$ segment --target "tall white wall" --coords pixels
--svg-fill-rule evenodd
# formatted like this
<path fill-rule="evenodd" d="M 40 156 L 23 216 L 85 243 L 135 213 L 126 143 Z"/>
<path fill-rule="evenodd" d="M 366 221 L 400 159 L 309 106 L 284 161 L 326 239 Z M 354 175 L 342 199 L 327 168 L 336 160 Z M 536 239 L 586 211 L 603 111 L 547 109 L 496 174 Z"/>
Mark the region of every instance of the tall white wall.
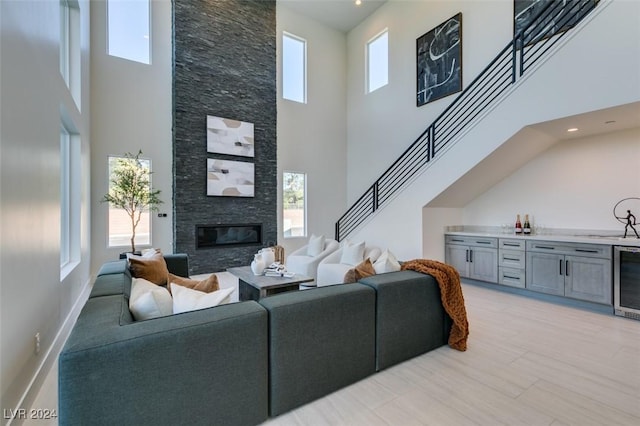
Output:
<path fill-rule="evenodd" d="M 529 214 L 533 224 L 542 224 L 550 228 L 611 230 L 621 230 L 621 224 L 613 217 L 612 208 L 621 198 L 640 197 L 640 126 L 639 128 L 573 140 L 563 141 L 555 145 L 464 207 L 461 223 L 451 222 L 450 226 L 460 224 L 494 226 L 515 221 L 516 214 Z"/>
<path fill-rule="evenodd" d="M 0 223 L 0 359 L 1 407 L 5 410 L 28 407 L 49 367 L 57 361 L 56 353 L 75 318 L 72 312 L 80 306 L 89 287 L 90 267 L 90 214 L 91 208 L 89 187 L 90 169 L 89 32 L 89 1 L 79 0 L 79 10 L 80 72 L 80 103 L 76 104 L 59 71 L 60 27 L 59 1 L 0 1 L 0 148 Z M 80 144 L 80 202 L 80 248 L 79 261 L 67 276 L 61 279 L 60 260 L 60 160 L 61 110 L 66 110 L 66 115 L 78 134 L 73 143 Z M 35 334 L 40 333 L 40 353 L 35 353 Z"/>
<path fill-rule="evenodd" d="M 416 39 L 458 13 L 462 11 L 463 88 L 472 81 L 507 43 L 512 36 L 513 0 L 481 1 L 448 1 L 390 0 L 365 21 L 348 34 L 348 164 L 348 202 L 353 203 L 405 149 L 419 136 L 455 97 L 451 96 L 430 103 L 416 108 Z M 365 47 L 367 42 L 385 28 L 389 30 L 389 84 L 369 94 L 365 94 Z"/>
<path fill-rule="evenodd" d="M 575 31 L 561 43 L 560 51 L 547 61 L 533 74 L 521 82 L 517 88 L 482 121 L 476 125 L 409 187 L 357 232 L 352 237 L 393 248 L 404 258 L 422 256 L 426 240 L 433 236 L 423 234 L 422 207 L 524 127 L 531 124 L 633 102 L 640 100 L 640 2 L 602 1 L 598 10 L 587 18 L 585 27 L 579 32 Z M 348 160 L 349 180 L 355 175 L 369 175 L 368 187 L 385 168 L 377 169 L 374 177 L 370 170 L 375 162 L 383 163 L 380 153 L 388 149 L 382 141 L 365 137 L 360 130 L 378 126 L 382 118 L 372 113 L 366 123 L 355 124 L 349 119 L 349 156 Z M 370 110 L 389 107 L 385 103 L 391 103 L 399 112 L 389 116 L 387 123 L 407 122 L 402 105 L 390 96 L 378 102 L 372 96 Z M 468 29 L 466 23 L 473 18 L 474 10 L 463 14 L 463 50 L 468 53 L 467 41 L 483 35 Z M 407 6 L 392 2 L 380 9 L 372 20 L 383 20 L 383 13 L 395 16 L 396 10 Z M 352 141 L 360 150 L 367 139 L 370 146 L 368 151 L 371 158 L 364 162 L 352 155 Z M 501 19 L 512 20 L 510 11 L 493 20 L 491 27 L 500 27 Z M 495 55 L 506 43 L 506 38 L 496 46 L 491 55 Z M 394 69 L 399 72 L 400 65 L 391 65 L 390 74 L 392 80 Z M 607 173 L 606 164 L 593 173 Z M 463 64 L 466 76 L 468 62 L 464 53 Z M 509 7 L 503 2 L 495 2 L 494 6 Z M 416 62 L 412 59 L 405 67 L 414 67 Z M 360 42 L 365 43 L 368 37 L 361 35 Z M 358 85 L 350 78 L 350 88 Z M 405 44 L 414 43 L 414 39 L 406 39 Z M 351 56 L 352 39 L 350 34 L 349 43 Z M 399 60 L 391 60 L 391 64 L 400 64 Z M 349 112 L 353 109 L 350 95 Z M 547 221 L 551 223 L 557 219 L 550 217 Z M 584 52 L 599 52 L 590 56 Z M 406 138 L 405 147 L 412 141 Z M 408 18 L 407 26 L 414 22 Z M 350 76 L 354 72 L 350 64 Z M 599 192 L 596 197 L 605 195 Z"/>
<path fill-rule="evenodd" d="M 151 64 L 147 65 L 107 55 L 106 0 L 91 1 L 91 21 L 92 27 L 91 52 L 92 158 L 92 181 L 91 192 L 92 214 L 92 270 L 94 274 L 104 262 L 117 259 L 120 252 L 127 251 L 126 247 L 108 248 L 108 204 L 99 202 L 108 190 L 108 177 L 107 160 L 110 155 L 118 156 L 128 152 L 135 154 L 141 148 L 144 158 L 152 160 L 152 188 L 161 190 L 160 197 L 164 203 L 160 207 L 160 212 L 167 213 L 167 217 L 160 218 L 152 212 L 152 247 L 160 248 L 165 253 L 173 253 L 172 178 L 172 59 L 171 2 L 167 0 L 151 1 Z"/>
<path fill-rule="evenodd" d="M 282 222 L 282 171 L 304 172 L 307 176 L 307 232 L 334 238 L 334 222 L 344 211 L 346 204 L 346 91 L 346 37 L 344 33 L 325 26 L 296 13 L 277 3 L 278 111 L 277 135 L 278 139 L 278 197 L 279 203 L 278 216 L 279 242 L 285 249 L 285 253 L 289 253 L 305 243 L 307 238 L 284 238 Z M 292 33 L 307 40 L 307 104 L 302 104 L 282 99 L 282 31 Z"/>

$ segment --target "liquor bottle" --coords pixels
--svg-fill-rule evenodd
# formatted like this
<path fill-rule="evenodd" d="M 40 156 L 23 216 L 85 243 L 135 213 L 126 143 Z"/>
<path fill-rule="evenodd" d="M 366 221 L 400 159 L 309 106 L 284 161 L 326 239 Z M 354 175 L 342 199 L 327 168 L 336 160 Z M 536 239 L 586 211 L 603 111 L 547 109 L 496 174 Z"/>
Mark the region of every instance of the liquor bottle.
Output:
<path fill-rule="evenodd" d="M 515 225 L 515 234 L 518 235 L 522 235 L 523 230 L 520 217 L 520 214 L 517 214 L 517 219 Z"/>
<path fill-rule="evenodd" d="M 523 228 L 523 234 L 526 235 L 530 235 L 531 233 L 531 228 L 528 214 L 525 214 L 525 218 Z"/>

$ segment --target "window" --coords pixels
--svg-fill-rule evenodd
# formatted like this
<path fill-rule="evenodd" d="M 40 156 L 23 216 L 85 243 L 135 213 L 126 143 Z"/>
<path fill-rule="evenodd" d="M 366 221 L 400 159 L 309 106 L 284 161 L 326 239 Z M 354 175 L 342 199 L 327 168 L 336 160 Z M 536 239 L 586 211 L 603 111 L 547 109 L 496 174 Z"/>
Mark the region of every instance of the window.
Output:
<path fill-rule="evenodd" d="M 68 87 L 69 85 L 70 53 L 69 51 L 70 37 L 70 8 L 67 0 L 62 0 L 60 4 L 60 72 Z"/>
<path fill-rule="evenodd" d="M 388 84 L 388 30 L 386 29 L 376 36 L 367 43 L 366 52 L 366 61 L 367 65 L 366 74 L 366 92 L 369 93 Z"/>
<path fill-rule="evenodd" d="M 306 230 L 306 176 L 304 173 L 288 172 L 284 172 L 283 177 L 283 221 L 284 237 L 305 237 L 307 233 Z"/>
<path fill-rule="evenodd" d="M 150 4 L 149 0 L 107 0 L 108 40 L 108 54 L 114 56 L 146 64 L 150 64 Z"/>
<path fill-rule="evenodd" d="M 80 223 L 81 205 L 80 201 L 81 183 L 81 160 L 79 136 L 69 120 L 63 119 L 60 130 L 60 255 L 61 281 L 80 261 L 80 236 L 81 232 Z"/>
<path fill-rule="evenodd" d="M 71 171 L 71 157 L 70 152 L 71 148 L 70 135 L 66 128 L 62 125 L 60 132 L 60 157 L 61 161 L 60 168 L 60 200 L 61 219 L 60 264 L 62 269 L 70 263 L 71 227 L 71 195 L 72 193 L 70 185 L 71 181 L 70 177 Z"/>
<path fill-rule="evenodd" d="M 282 88 L 283 98 L 302 103 L 306 103 L 306 40 L 284 32 L 283 39 Z"/>
<path fill-rule="evenodd" d="M 108 218 L 108 247 L 131 247 L 132 223 L 132 219 L 124 209 L 109 205 Z M 140 212 L 140 218 L 136 230 L 135 242 L 136 248 L 141 245 L 151 245 L 151 217 L 149 209 L 145 209 Z M 109 192 L 112 193 L 113 184 L 113 180 L 116 176 L 114 171 L 126 164 L 135 164 L 135 159 L 125 157 L 111 156 L 108 159 L 109 185 Z M 151 170 L 151 164 L 150 160 L 144 159 L 139 159 L 140 164 L 144 169 Z M 149 180 L 147 188 L 151 189 L 151 183 Z"/>
<path fill-rule="evenodd" d="M 59 54 L 60 68 L 60 72 L 66 84 L 69 89 L 76 104 L 80 110 L 80 102 L 81 98 L 80 94 L 81 86 L 80 78 L 81 74 L 80 22 L 80 12 L 79 5 L 77 0 L 60 0 L 60 50 Z"/>

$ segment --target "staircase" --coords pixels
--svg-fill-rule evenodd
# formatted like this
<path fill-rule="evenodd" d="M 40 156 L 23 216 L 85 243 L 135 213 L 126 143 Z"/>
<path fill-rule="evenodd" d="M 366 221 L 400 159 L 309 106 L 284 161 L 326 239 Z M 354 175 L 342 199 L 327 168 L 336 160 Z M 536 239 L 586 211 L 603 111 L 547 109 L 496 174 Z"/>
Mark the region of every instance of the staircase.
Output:
<path fill-rule="evenodd" d="M 335 239 L 340 241 L 350 234 L 407 185 L 431 163 L 437 160 L 447 150 L 447 146 L 452 143 L 490 108 L 538 62 L 543 60 L 553 47 L 598 4 L 589 0 L 577 1 L 552 1 L 547 3 L 514 37 L 509 43 L 480 74 L 434 121 L 349 209 L 335 224 Z"/>
<path fill-rule="evenodd" d="M 562 56 L 553 54 L 568 44 L 576 44 L 575 31 L 587 32 L 592 24 L 597 24 L 593 32 L 614 30 L 621 12 L 602 13 L 603 9 L 617 9 L 610 6 L 617 1 L 601 1 L 597 3 L 582 0 L 569 2 L 557 1 L 549 2 L 527 26 L 523 28 L 483 71 L 369 188 L 335 224 L 335 236 L 338 241 L 352 234 L 385 244 L 398 237 L 413 241 L 413 256 L 419 247 L 413 234 L 420 234 L 421 208 L 516 133 L 529 124 L 582 112 L 565 108 L 556 98 L 561 94 L 553 93 L 541 96 L 543 86 L 535 87 L 551 78 L 567 80 L 565 96 L 575 98 L 573 105 L 580 104 L 579 100 L 590 87 L 583 80 L 580 70 L 593 67 L 593 58 L 589 56 L 597 49 L 600 64 L 608 62 L 607 56 L 615 53 L 605 46 L 592 45 L 578 46 L 571 49 L 581 49 L 582 60 L 575 60 L 575 54 L 566 56 L 572 58 L 572 64 L 562 64 Z M 380 217 L 380 211 L 399 203 L 403 209 L 394 209 Z M 456 162 L 457 174 L 450 174 L 446 164 Z M 609 93 L 597 86 L 591 94 L 598 98 L 598 91 Z M 606 74 L 595 71 L 595 79 L 607 78 Z M 582 21 L 592 11 L 596 12 L 588 20 Z M 399 197 L 404 200 L 398 203 L 391 202 Z M 412 203 L 411 212 L 404 208 Z M 588 39 L 598 37 L 592 34 Z M 461 167 L 459 163 L 469 163 Z"/>

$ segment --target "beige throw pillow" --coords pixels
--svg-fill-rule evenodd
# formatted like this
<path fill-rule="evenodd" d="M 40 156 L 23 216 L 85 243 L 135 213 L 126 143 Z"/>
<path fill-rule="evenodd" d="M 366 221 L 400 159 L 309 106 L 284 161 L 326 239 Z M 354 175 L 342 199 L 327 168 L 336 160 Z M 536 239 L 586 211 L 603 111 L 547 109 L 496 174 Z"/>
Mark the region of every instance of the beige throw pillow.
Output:
<path fill-rule="evenodd" d="M 210 293 L 219 290 L 219 285 L 218 278 L 215 274 L 211 274 L 208 278 L 200 281 L 181 277 L 168 273 L 168 282 L 169 284 L 173 283 L 187 288 L 199 291 L 206 293 Z M 171 286 L 169 285 L 167 287 L 171 292 Z"/>

